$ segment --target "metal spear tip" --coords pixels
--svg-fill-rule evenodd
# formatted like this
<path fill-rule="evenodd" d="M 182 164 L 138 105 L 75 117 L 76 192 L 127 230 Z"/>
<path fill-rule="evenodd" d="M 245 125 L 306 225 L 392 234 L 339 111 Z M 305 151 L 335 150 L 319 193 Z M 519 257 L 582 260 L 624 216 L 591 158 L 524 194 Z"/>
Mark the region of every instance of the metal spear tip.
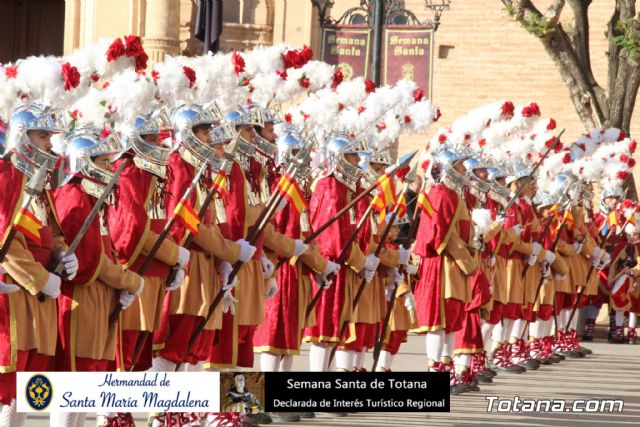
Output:
<path fill-rule="evenodd" d="M 402 168 L 408 167 L 410 163 L 418 152 L 418 150 L 416 150 L 412 152 L 404 155 L 398 158 L 396 164 L 389 167 L 384 171 L 387 173 L 394 173 L 397 169 Z"/>

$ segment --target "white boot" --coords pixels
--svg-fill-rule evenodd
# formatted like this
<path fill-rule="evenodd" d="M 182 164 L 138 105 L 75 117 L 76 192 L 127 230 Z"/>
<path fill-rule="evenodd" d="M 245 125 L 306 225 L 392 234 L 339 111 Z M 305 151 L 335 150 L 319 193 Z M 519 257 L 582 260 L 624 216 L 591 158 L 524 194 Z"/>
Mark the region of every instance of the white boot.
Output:
<path fill-rule="evenodd" d="M 292 371 L 293 357 L 293 355 L 282 355 L 280 360 L 279 367 L 279 371 L 282 372 L 288 372 Z"/>
<path fill-rule="evenodd" d="M 312 343 L 310 346 L 309 354 L 310 372 L 324 372 L 328 371 L 328 364 L 331 348 L 325 344 L 321 343 Z"/>
<path fill-rule="evenodd" d="M 164 358 L 158 356 L 152 359 L 152 366 L 150 371 L 155 372 L 174 372 L 176 369 L 176 364 Z"/>
<path fill-rule="evenodd" d="M 336 368 L 337 371 L 344 371 L 349 372 L 353 371 L 354 367 L 356 352 L 349 350 L 337 350 L 335 354 L 335 358 Z"/>
<path fill-rule="evenodd" d="M 78 419 L 78 413 L 50 413 L 50 427 L 76 427 L 77 417 Z"/>
<path fill-rule="evenodd" d="M 382 372 L 389 370 L 391 365 L 392 357 L 391 353 L 383 349 L 380 353 L 378 363 L 376 370 L 379 371 L 384 371 Z"/>
<path fill-rule="evenodd" d="M 260 367 L 263 372 L 277 372 L 279 367 L 279 360 L 280 356 L 276 354 L 267 352 L 262 352 L 260 355 Z"/>

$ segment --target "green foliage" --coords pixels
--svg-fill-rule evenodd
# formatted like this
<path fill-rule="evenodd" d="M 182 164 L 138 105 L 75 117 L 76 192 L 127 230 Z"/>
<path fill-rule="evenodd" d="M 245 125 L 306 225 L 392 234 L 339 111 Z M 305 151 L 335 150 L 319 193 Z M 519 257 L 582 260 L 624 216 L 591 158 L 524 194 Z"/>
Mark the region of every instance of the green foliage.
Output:
<path fill-rule="evenodd" d="M 634 59 L 638 59 L 640 56 L 640 22 L 636 19 L 630 18 L 626 20 L 616 23 L 615 30 L 619 35 L 613 37 L 614 43 L 626 50 L 627 50 L 629 58 Z"/>
<path fill-rule="evenodd" d="M 532 13 L 525 13 L 524 16 L 517 16 L 514 6 L 507 5 L 506 9 L 510 16 L 520 22 L 524 29 L 539 38 L 544 38 L 555 29 L 549 26 L 549 21 L 543 16 L 538 16 Z"/>

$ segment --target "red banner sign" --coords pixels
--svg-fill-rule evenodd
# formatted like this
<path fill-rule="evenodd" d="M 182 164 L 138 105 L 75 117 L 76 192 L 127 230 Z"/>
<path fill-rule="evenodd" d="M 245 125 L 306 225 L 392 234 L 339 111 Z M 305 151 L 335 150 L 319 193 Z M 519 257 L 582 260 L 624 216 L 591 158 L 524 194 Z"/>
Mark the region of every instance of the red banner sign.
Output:
<path fill-rule="evenodd" d="M 367 76 L 369 71 L 369 61 L 372 30 L 366 26 L 348 25 L 338 25 L 334 26 L 328 26 L 323 28 L 322 48 L 322 60 L 328 63 L 337 65 L 342 71 L 345 80 L 350 80 L 354 77 L 361 76 Z"/>
<path fill-rule="evenodd" d="M 410 26 L 396 27 L 389 26 L 385 28 L 383 43 L 384 48 L 383 77 L 382 84 L 393 84 L 402 79 L 414 81 L 424 89 L 426 98 L 430 98 L 432 92 L 433 44 L 434 31 L 432 27 L 424 26 Z"/>

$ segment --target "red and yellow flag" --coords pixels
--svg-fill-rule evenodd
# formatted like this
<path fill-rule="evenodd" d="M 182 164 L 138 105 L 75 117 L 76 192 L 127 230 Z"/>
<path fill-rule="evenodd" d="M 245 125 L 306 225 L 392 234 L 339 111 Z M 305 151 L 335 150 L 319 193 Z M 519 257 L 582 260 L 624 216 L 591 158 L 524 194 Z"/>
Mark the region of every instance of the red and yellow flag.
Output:
<path fill-rule="evenodd" d="M 609 215 L 607 219 L 609 226 L 619 225 L 618 219 L 617 217 L 617 213 L 614 209 Z"/>
<path fill-rule="evenodd" d="M 419 195 L 418 197 L 417 204 L 429 217 L 432 217 L 435 212 L 435 211 L 427 194 L 425 190 L 422 190 Z"/>
<path fill-rule="evenodd" d="M 185 200 L 181 200 L 178 204 L 174 210 L 174 212 L 176 219 L 180 220 L 185 227 L 195 236 L 197 237 L 198 233 L 198 227 L 200 223 L 200 220 L 193 208 L 188 205 Z"/>
<path fill-rule="evenodd" d="M 400 218 L 407 214 L 407 208 L 405 195 L 404 191 L 398 199 L 396 206 L 398 207 L 397 212 L 397 217 Z"/>
<path fill-rule="evenodd" d="M 278 191 L 282 194 L 284 198 L 288 200 L 296 209 L 300 214 L 303 209 L 308 209 L 309 207 L 308 203 L 299 185 L 289 174 L 284 174 L 281 178 L 277 186 Z"/>
<path fill-rule="evenodd" d="M 574 219 L 572 213 L 568 208 L 564 213 L 563 216 L 563 220 L 568 230 L 572 230 L 574 226 Z"/>
<path fill-rule="evenodd" d="M 224 171 L 219 171 L 214 178 L 212 185 L 212 187 L 218 194 L 220 198 L 225 198 L 227 194 L 227 177 Z"/>
<path fill-rule="evenodd" d="M 392 175 L 385 173 L 376 181 L 376 186 L 378 190 L 378 195 L 375 197 L 379 197 L 381 200 L 377 203 L 383 204 L 385 208 L 390 205 L 395 205 L 396 201 L 396 195 L 394 183 Z"/>
<path fill-rule="evenodd" d="M 21 232 L 26 237 L 30 239 L 34 242 L 39 245 L 41 244 L 41 238 L 40 231 L 43 227 L 43 225 L 37 217 L 26 209 L 21 208 L 15 218 L 14 223 L 15 229 Z"/>

